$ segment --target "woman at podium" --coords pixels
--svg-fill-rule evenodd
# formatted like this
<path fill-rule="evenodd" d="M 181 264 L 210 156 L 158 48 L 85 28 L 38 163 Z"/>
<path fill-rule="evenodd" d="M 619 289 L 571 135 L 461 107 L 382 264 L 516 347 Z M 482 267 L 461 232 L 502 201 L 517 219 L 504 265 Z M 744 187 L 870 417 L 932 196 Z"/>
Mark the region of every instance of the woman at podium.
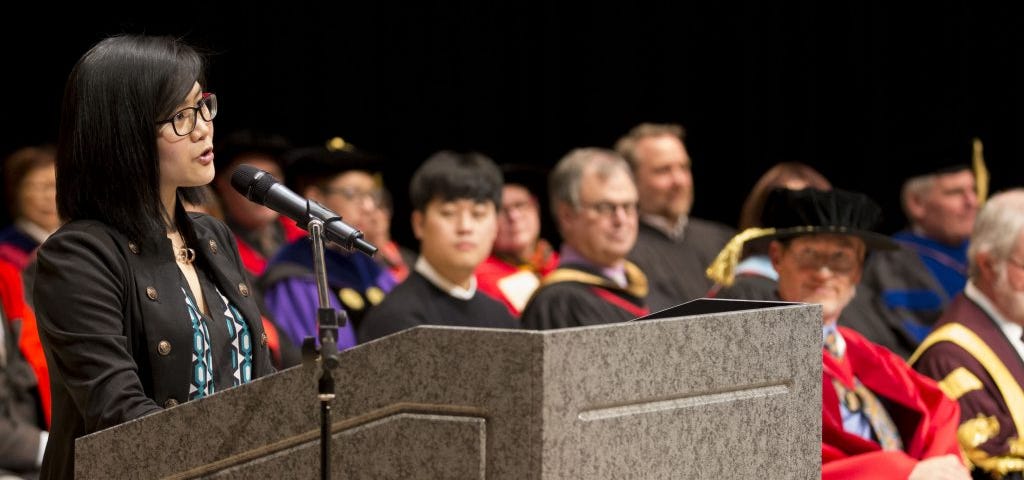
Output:
<path fill-rule="evenodd" d="M 104 39 L 85 54 L 71 72 L 64 95 L 57 158 L 57 199 L 60 216 L 68 222 L 40 248 L 34 295 L 40 331 L 52 378 L 53 420 L 42 468 L 42 478 L 72 478 L 75 438 L 251 381 L 272 371 L 260 315 L 228 227 L 208 215 L 185 213 L 182 202 L 199 203 L 197 189 L 213 180 L 213 119 L 217 113 L 217 97 L 203 89 L 203 59 L 190 47 L 171 37 L 123 36 Z"/>

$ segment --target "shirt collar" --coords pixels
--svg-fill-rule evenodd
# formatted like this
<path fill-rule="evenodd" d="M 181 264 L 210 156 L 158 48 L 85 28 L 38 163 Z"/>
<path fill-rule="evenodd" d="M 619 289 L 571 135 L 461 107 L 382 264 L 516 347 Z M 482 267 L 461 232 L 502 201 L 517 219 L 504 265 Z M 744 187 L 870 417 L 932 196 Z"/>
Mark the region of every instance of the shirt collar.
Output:
<path fill-rule="evenodd" d="M 679 240 L 683 238 L 688 221 L 688 216 L 684 215 L 680 216 L 675 222 L 671 222 L 663 216 L 650 214 L 641 214 L 641 221 L 664 234 L 674 240 Z"/>
<path fill-rule="evenodd" d="M 44 229 L 38 225 L 22 218 L 20 218 L 14 221 L 18 229 L 34 240 L 41 244 L 54 232 Z"/>
<path fill-rule="evenodd" d="M 559 265 L 580 264 L 591 267 L 600 272 L 601 275 L 611 280 L 617 285 L 622 288 L 626 288 L 628 284 L 628 280 L 625 268 L 625 262 L 620 261 L 618 264 L 610 267 L 603 267 L 596 265 L 573 248 L 567 244 L 563 243 L 560 253 Z"/>
<path fill-rule="evenodd" d="M 464 288 L 446 279 L 432 267 L 423 255 L 420 255 L 416 262 L 414 269 L 428 280 L 432 284 L 454 298 L 467 301 L 473 298 L 477 289 L 477 281 L 475 276 L 471 277 L 469 288 Z"/>
<path fill-rule="evenodd" d="M 824 345 L 826 337 L 831 333 L 834 333 L 836 341 L 836 348 L 839 355 L 842 358 L 845 354 L 846 345 L 845 340 L 839 331 L 835 322 L 831 322 L 823 325 L 822 330 L 822 345 Z"/>

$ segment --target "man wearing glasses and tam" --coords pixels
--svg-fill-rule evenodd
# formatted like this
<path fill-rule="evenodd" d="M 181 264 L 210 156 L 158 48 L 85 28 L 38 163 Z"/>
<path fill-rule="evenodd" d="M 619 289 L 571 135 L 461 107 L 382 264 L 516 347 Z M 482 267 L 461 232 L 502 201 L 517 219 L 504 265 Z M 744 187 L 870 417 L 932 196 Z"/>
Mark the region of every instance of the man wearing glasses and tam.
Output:
<path fill-rule="evenodd" d="M 775 189 L 767 197 L 762 224 L 767 227 L 748 229 L 735 237 L 708 271 L 729 282 L 732 265 L 728 251 L 738 251 L 744 241 L 770 241 L 769 256 L 778 275 L 777 300 L 820 304 L 823 316 L 822 337 L 823 382 L 822 387 L 822 479 L 970 479 L 970 475 L 962 464 L 956 431 L 960 416 L 959 405 L 944 394 L 934 381 L 912 370 L 902 358 L 836 322 L 854 295 L 868 250 L 890 250 L 897 247 L 889 238 L 871 231 L 880 217 L 880 208 L 865 195 L 839 190 L 828 191 Z M 728 288 L 718 296 L 731 299 Z"/>

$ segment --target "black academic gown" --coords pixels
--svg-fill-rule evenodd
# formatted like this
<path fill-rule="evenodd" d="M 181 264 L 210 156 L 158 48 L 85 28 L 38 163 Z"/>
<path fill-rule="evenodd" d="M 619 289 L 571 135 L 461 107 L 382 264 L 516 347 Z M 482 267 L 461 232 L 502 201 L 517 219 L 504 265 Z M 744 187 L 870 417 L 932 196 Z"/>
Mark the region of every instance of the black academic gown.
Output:
<path fill-rule="evenodd" d="M 637 242 L 628 257 L 647 277 L 650 287 L 645 303 L 653 310 L 657 311 L 705 296 L 713 284 L 705 275 L 705 271 L 735 232 L 724 225 L 691 217 L 688 221 L 684 235 L 679 239 L 671 238 L 659 230 L 640 221 Z"/>
<path fill-rule="evenodd" d="M 540 330 L 611 323 L 627 321 L 649 313 L 644 300 L 647 289 L 647 279 L 635 264 L 626 263 L 627 286 L 623 289 L 593 268 L 581 265 L 562 265 L 543 279 L 541 287 L 537 290 L 522 312 L 521 318 L 524 328 Z"/>

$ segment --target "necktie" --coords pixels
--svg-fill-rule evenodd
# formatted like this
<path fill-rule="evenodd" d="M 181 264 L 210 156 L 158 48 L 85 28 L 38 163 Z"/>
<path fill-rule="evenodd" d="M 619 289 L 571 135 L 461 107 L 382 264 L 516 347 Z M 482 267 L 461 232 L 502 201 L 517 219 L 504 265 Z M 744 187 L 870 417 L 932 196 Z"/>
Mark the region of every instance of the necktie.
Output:
<path fill-rule="evenodd" d="M 879 444 L 887 451 L 902 450 L 902 443 L 897 428 L 877 396 L 863 385 L 858 379 L 854 378 L 854 389 L 848 389 L 839 379 L 834 379 L 833 383 L 839 398 L 845 408 L 850 412 L 863 414 L 868 421 Z M 841 359 L 844 353 L 836 328 L 826 328 L 823 332 L 823 346 L 834 358 Z"/>
<path fill-rule="evenodd" d="M 878 442 L 882 446 L 883 450 L 890 451 L 902 450 L 903 446 L 896 426 L 880 401 L 872 392 L 855 379 L 855 386 L 853 390 L 847 389 L 839 380 L 834 380 L 834 385 L 841 402 L 851 412 L 861 412 L 867 419 Z"/>

